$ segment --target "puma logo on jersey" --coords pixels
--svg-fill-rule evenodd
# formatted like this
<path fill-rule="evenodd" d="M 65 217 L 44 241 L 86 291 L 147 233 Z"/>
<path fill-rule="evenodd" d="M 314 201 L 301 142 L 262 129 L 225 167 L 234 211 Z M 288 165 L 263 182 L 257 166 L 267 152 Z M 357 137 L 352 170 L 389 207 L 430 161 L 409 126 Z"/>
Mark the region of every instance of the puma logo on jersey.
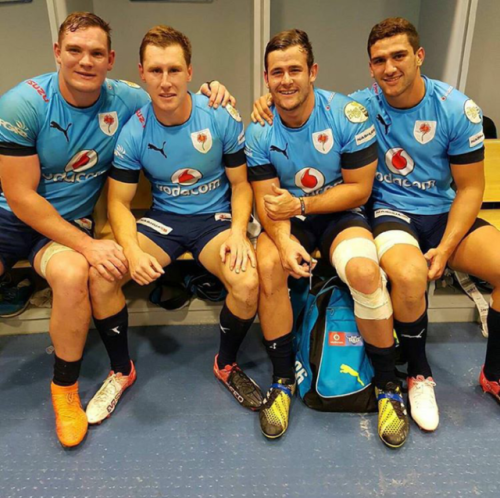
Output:
<path fill-rule="evenodd" d="M 164 140 L 162 147 L 160 148 L 156 147 L 154 144 L 148 143 L 148 149 L 154 150 L 158 152 L 164 156 L 166 158 L 168 157 L 164 151 L 164 148 L 166 143 Z"/>
<path fill-rule="evenodd" d="M 270 152 L 277 152 L 283 154 L 288 160 L 289 158 L 287 152 L 288 144 L 288 142 L 285 147 L 285 149 L 280 149 L 279 147 L 272 145 L 270 147 Z"/>
<path fill-rule="evenodd" d="M 55 129 L 63 133 L 68 143 L 69 143 L 68 131 L 69 129 L 72 125 L 72 123 L 69 124 L 66 129 L 62 128 L 57 122 L 53 121 L 50 123 L 50 127 Z"/>
<path fill-rule="evenodd" d="M 376 119 L 383 125 L 385 130 L 385 134 L 387 135 L 389 131 L 389 127 L 390 125 L 386 123 L 383 117 L 379 114 L 378 114 Z"/>

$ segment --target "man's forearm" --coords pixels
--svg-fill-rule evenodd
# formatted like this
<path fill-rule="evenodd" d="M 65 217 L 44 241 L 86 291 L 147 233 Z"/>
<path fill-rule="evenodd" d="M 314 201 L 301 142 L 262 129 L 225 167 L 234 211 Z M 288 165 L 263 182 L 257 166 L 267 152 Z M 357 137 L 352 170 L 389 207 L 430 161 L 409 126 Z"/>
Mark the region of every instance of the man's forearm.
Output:
<path fill-rule="evenodd" d="M 126 255 L 128 251 L 134 250 L 139 248 L 137 236 L 137 229 L 135 217 L 128 206 L 119 201 L 108 201 L 108 214 L 112 230 L 116 240 L 123 249 Z"/>
<path fill-rule="evenodd" d="M 458 191 L 451 207 L 446 227 L 445 232 L 439 245 L 444 250 L 450 255 L 453 253 L 477 218 L 482 202 L 482 197 L 483 193 L 478 189 L 465 189 L 462 191 Z"/>
<path fill-rule="evenodd" d="M 291 235 L 291 224 L 289 220 L 279 221 L 271 220 L 268 216 L 264 207 L 263 200 L 258 200 L 256 203 L 257 210 L 260 222 L 267 234 L 279 249 L 283 243 L 290 239 Z"/>
<path fill-rule="evenodd" d="M 324 214 L 343 211 L 356 208 L 362 206 L 368 201 L 371 192 L 371 188 L 368 192 L 364 185 L 354 184 L 339 184 L 321 194 L 307 197 L 303 197 L 307 214 Z"/>
<path fill-rule="evenodd" d="M 246 182 L 242 183 L 238 183 L 232 187 L 231 207 L 232 209 L 232 220 L 231 227 L 233 231 L 237 231 L 246 234 L 249 220 L 252 209 L 253 192 L 249 183 Z"/>
<path fill-rule="evenodd" d="M 25 193 L 21 201 L 14 201 L 7 199 L 14 213 L 18 218 L 38 232 L 52 240 L 71 248 L 78 252 L 83 252 L 85 246 L 89 244 L 92 240 L 89 236 L 67 221 L 63 219 L 54 207 L 44 198 L 34 191 L 30 191 Z"/>

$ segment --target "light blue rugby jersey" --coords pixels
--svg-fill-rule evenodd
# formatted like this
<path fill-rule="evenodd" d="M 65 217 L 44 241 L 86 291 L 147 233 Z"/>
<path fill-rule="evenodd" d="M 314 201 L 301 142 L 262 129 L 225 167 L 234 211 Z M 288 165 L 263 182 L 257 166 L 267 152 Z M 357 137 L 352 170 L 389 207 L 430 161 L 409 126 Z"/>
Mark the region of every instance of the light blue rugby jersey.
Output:
<path fill-rule="evenodd" d="M 120 130 L 137 109 L 150 100 L 147 93 L 136 84 L 107 79 L 102 86 L 99 100 L 89 108 L 77 108 L 67 103 L 59 92 L 58 73 L 50 73 L 22 82 L 0 98 L 0 154 L 18 156 L 38 155 L 41 168 L 40 182 L 37 190 L 39 194 L 50 202 L 64 219 L 74 220 L 91 214 L 112 163 L 114 146 Z M 2 192 L 0 199 L 0 208 L 11 210 Z"/>
<path fill-rule="evenodd" d="M 370 88 L 350 94 L 366 106 L 377 128 L 377 138 L 379 145 L 379 163 L 373 190 L 374 208 L 393 208 L 410 213 L 429 215 L 449 212 L 455 193 L 451 186 L 453 180 L 451 174 L 450 163 L 465 165 L 480 161 L 484 158 L 484 136 L 482 126 L 482 113 L 479 107 L 470 99 L 450 85 L 424 77 L 426 89 L 425 97 L 418 105 L 410 109 L 395 109 L 388 104 L 379 86 L 375 84 Z"/>
<path fill-rule="evenodd" d="M 185 123 L 175 126 L 164 126 L 157 120 L 151 102 L 134 114 L 122 131 L 117 142 L 111 177 L 116 180 L 127 183 L 138 183 L 141 168 L 152 185 L 153 208 L 166 212 L 181 214 L 205 214 L 230 211 L 230 186 L 224 167 L 236 167 L 245 164 L 244 145 L 244 130 L 239 113 L 231 105 L 214 109 L 208 106 L 209 101 L 207 97 L 189 93 L 193 105 L 190 117 Z"/>
<path fill-rule="evenodd" d="M 246 151 L 250 182 L 278 178 L 281 186 L 296 196 L 310 196 L 322 193 L 342 181 L 341 169 L 356 169 L 364 166 L 377 159 L 376 130 L 365 108 L 350 98 L 338 93 L 314 89 L 315 101 L 313 112 L 305 124 L 299 128 L 289 128 L 283 124 L 277 110 L 273 107 L 274 120 L 272 125 L 251 124 L 246 131 Z"/>

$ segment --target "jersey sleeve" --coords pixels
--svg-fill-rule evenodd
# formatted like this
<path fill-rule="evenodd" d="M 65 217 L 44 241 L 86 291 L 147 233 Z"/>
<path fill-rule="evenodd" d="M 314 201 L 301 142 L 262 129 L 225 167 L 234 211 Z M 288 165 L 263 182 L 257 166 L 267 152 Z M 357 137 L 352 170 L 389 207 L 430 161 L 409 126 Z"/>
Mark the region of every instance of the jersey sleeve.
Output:
<path fill-rule="evenodd" d="M 110 175 L 112 179 L 125 183 L 138 183 L 142 165 L 140 161 L 140 149 L 139 145 L 141 140 L 143 128 L 136 113 L 134 115 L 123 128 L 118 138 L 114 151 L 113 166 Z"/>
<path fill-rule="evenodd" d="M 248 177 L 249 181 L 261 181 L 278 177 L 276 169 L 271 162 L 270 153 L 268 144 L 269 128 L 267 122 L 263 128 L 260 124 L 251 123 L 247 129 L 245 136 L 246 141 L 245 152 L 247 160 L 248 170 Z"/>
<path fill-rule="evenodd" d="M 341 152 L 341 167 L 344 169 L 356 169 L 364 167 L 377 159 L 377 146 L 375 126 L 369 116 L 365 106 L 354 100 L 348 100 L 344 105 L 340 123 L 341 132 L 340 136 Z"/>
<path fill-rule="evenodd" d="M 448 155 L 451 164 L 469 164 L 484 160 L 484 136 L 482 124 L 482 111 L 471 99 L 467 99 L 464 95 L 460 95 L 462 98 L 457 102 L 453 111 L 449 133 L 450 137 L 448 148 Z"/>
<path fill-rule="evenodd" d="M 229 102 L 225 107 L 220 107 L 214 111 L 217 125 L 217 129 L 223 143 L 223 159 L 224 165 L 228 168 L 241 166 L 245 163 L 246 159 L 244 152 L 245 141 L 244 128 L 240 114 Z"/>
<path fill-rule="evenodd" d="M 4 94 L 0 99 L 0 154 L 12 156 L 28 156 L 37 154 L 36 145 L 37 137 L 39 130 L 38 111 L 29 93 L 25 91 L 23 87 L 19 86 Z M 25 85 L 28 89 L 32 88 Z"/>

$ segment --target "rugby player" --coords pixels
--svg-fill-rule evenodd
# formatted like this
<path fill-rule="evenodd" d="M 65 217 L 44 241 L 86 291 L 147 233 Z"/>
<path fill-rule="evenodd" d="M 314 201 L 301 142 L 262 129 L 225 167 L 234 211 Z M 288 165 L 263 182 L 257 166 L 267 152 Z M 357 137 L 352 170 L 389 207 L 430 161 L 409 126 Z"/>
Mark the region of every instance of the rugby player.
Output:
<path fill-rule="evenodd" d="M 353 94 L 354 98 L 366 105 L 375 123 L 379 145 L 379 161 L 373 193 L 373 230 L 381 264 L 392 285 L 391 295 L 394 309 L 395 325 L 404 354 L 408 359 L 408 382 L 411 416 L 422 429 L 433 432 L 439 425 L 439 414 L 434 391 L 435 384 L 425 350 L 428 324 L 426 292 L 428 281 L 438 279 L 446 267 L 474 275 L 490 283 L 493 287 L 487 322 L 489 333 L 485 362 L 478 379 L 483 391 L 500 400 L 500 277 L 498 270 L 500 263 L 496 248 L 500 241 L 500 232 L 478 216 L 484 191 L 484 139 L 481 110 L 472 100 L 448 84 L 422 76 L 421 69 L 425 56 L 416 28 L 404 18 L 388 18 L 375 26 L 371 31 L 368 42 L 370 72 L 375 81 L 372 87 Z"/>
<path fill-rule="evenodd" d="M 192 80 L 191 43 L 185 35 L 168 26 L 155 26 L 145 36 L 141 42 L 139 72 L 153 101 L 140 109 L 125 126 L 118 139 L 109 183 L 108 206 L 110 221 L 117 240 L 123 248 L 128 263 L 129 273 L 125 279 L 109 282 L 98 271 L 90 270 L 94 320 L 102 336 L 110 338 L 105 343 L 113 365 L 128 365 L 132 370 L 128 376 L 130 384 L 135 378 L 135 369 L 128 352 L 127 339 L 128 312 L 121 286 L 131 278 L 141 285 L 149 284 L 162 275 L 164 268 L 186 251 L 191 251 L 198 262 L 222 281 L 229 293 L 220 315 L 220 347 L 214 362 L 214 374 L 243 406 L 252 410 L 261 408 L 262 395 L 258 387 L 237 365 L 236 357 L 241 344 L 255 317 L 258 298 L 258 277 L 254 252 L 246 232 L 252 205 L 252 191 L 248 182 L 244 150 L 244 133 L 240 115 L 233 106 L 216 109 L 208 107 L 208 100 L 188 92 L 188 83 Z M 89 423 L 99 423 L 111 414 L 127 382 L 114 368 L 87 408 Z M 135 194 L 141 169 L 152 184 L 153 206 L 137 223 L 129 207 Z"/>
<path fill-rule="evenodd" d="M 64 446 L 75 446 L 83 440 L 87 431 L 87 419 L 78 394 L 78 380 L 83 351 L 91 316 L 88 286 L 89 266 L 109 281 L 118 280 L 127 272 L 127 261 L 120 246 L 112 241 L 92 239 L 92 212 L 110 167 L 116 138 L 124 123 L 149 100 L 147 94 L 135 84 L 106 79 L 106 75 L 113 65 L 116 53 L 111 49 L 110 26 L 93 13 L 74 12 L 61 24 L 54 52 L 60 70 L 22 82 L 0 98 L 0 174 L 3 192 L 0 196 L 0 276 L 19 260 L 27 257 L 37 273 L 48 280 L 53 292 L 53 304 L 50 322 L 50 334 L 55 350 L 54 374 L 51 389 L 58 438 Z M 212 98 L 222 100 L 213 86 Z"/>
<path fill-rule="evenodd" d="M 278 33 L 267 45 L 264 58 L 265 70 L 264 77 L 275 105 L 273 110 L 274 126 L 250 124 L 246 134 L 246 149 L 250 180 L 255 194 L 257 210 L 265 232 L 260 235 L 257 245 L 257 256 L 260 280 L 259 316 L 267 350 L 273 365 L 273 383 L 267 394 L 260 416 L 261 430 L 267 438 L 277 438 L 287 430 L 291 398 L 295 390 L 294 357 L 292 350 L 292 311 L 288 293 L 287 281 L 289 276 L 308 278 L 313 266 L 310 254 L 317 246 L 321 253 L 336 269 L 341 279 L 348 285 L 354 300 L 356 320 L 375 371 L 374 382 L 379 408 L 379 436 L 387 446 L 400 447 L 408 436 L 409 423 L 394 369 L 393 313 L 384 275 L 380 271 L 375 244 L 362 207 L 370 196 L 377 164 L 377 149 L 375 128 L 364 107 L 357 102 L 341 94 L 313 88 L 318 70 L 307 34 L 297 29 Z"/>

